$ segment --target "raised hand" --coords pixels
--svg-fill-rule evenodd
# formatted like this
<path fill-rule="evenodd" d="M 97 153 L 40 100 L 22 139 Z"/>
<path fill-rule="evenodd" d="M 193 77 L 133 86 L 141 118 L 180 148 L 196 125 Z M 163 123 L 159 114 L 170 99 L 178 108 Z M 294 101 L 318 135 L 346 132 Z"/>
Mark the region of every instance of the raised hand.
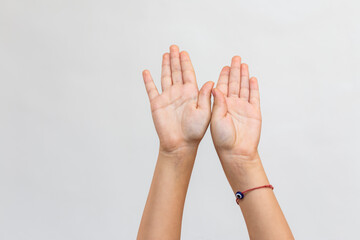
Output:
<path fill-rule="evenodd" d="M 261 127 L 261 116 L 259 98 L 259 93 L 257 79 L 253 77 L 249 79 L 248 65 L 241 63 L 241 59 L 238 55 L 232 58 L 231 67 L 226 66 L 222 70 L 216 88 L 213 89 L 213 94 L 215 98 L 211 122 L 211 131 L 214 144 L 221 159 L 253 160 L 257 155 L 257 147 L 259 142 Z"/>
<path fill-rule="evenodd" d="M 145 70 L 143 74 L 144 81 L 150 101 L 153 119 L 160 141 L 160 150 L 151 186 L 138 233 L 138 240 L 147 239 L 180 239 L 182 214 L 184 206 L 185 198 L 191 174 L 197 151 L 198 144 L 204 135 L 209 124 L 211 113 L 211 90 L 214 84 L 213 82 L 206 83 L 199 92 L 197 85 L 194 70 L 187 51 L 179 53 L 179 48 L 174 45 L 170 47 L 170 54 L 166 52 L 163 56 L 161 79 L 162 93 L 160 94 L 156 88 L 149 71 Z"/>
<path fill-rule="evenodd" d="M 159 93 L 148 70 L 143 71 L 143 78 L 150 101 L 153 120 L 160 140 L 160 150 L 167 152 L 173 152 L 183 148 L 196 147 L 204 135 L 209 124 L 211 113 L 211 91 L 213 86 L 213 82 L 206 82 L 199 92 L 196 80 L 195 73 L 188 53 L 184 51 L 179 53 L 179 49 L 175 44 L 170 47 L 170 53 L 163 54 L 161 78 L 162 94 Z"/>
<path fill-rule="evenodd" d="M 247 64 L 241 64 L 241 58 L 237 56 L 232 58 L 231 67 L 224 67 L 221 72 L 217 85 L 213 92 L 215 99 L 212 113 L 211 124 L 211 130 L 213 141 L 225 173 L 234 193 L 252 188 L 269 184 L 266 174 L 261 162 L 257 149 L 259 141 L 261 128 L 261 117 L 258 85 L 256 77 L 250 78 Z M 284 216 L 272 190 L 268 188 L 262 188 L 248 193 L 244 198 L 238 202 L 242 211 L 247 227 L 250 239 L 294 239 Z"/>

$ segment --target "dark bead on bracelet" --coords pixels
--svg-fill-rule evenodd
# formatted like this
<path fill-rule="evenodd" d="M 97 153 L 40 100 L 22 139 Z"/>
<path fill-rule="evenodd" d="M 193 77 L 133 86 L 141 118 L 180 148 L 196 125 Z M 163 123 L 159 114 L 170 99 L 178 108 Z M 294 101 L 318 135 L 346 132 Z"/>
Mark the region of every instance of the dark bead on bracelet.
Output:
<path fill-rule="evenodd" d="M 242 192 L 238 191 L 235 195 L 237 199 L 243 199 L 244 195 Z"/>

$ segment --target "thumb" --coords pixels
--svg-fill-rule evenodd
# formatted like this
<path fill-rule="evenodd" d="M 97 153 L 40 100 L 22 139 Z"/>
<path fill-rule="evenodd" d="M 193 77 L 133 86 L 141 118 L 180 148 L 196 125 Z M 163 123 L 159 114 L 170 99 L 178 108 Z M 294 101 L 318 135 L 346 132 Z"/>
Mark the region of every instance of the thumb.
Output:
<path fill-rule="evenodd" d="M 212 117 L 217 118 L 221 118 L 225 116 L 227 112 L 227 106 L 225 97 L 221 91 L 216 88 L 212 89 L 212 91 L 214 98 L 214 102 L 212 114 Z"/>
<path fill-rule="evenodd" d="M 209 81 L 204 84 L 200 90 L 198 100 L 198 108 L 207 110 L 206 109 L 210 110 L 211 108 L 211 91 L 214 85 L 214 82 Z"/>

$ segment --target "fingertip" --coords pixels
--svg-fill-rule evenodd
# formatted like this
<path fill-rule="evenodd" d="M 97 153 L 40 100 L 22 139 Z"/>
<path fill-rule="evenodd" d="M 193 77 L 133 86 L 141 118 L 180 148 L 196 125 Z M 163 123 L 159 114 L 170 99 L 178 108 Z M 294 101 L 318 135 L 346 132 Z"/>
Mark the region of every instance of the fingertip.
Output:
<path fill-rule="evenodd" d="M 179 51 L 179 47 L 175 44 L 173 44 L 169 47 L 170 51 Z"/>
<path fill-rule="evenodd" d="M 215 97 L 216 93 L 215 88 L 212 88 L 211 92 L 214 97 Z"/>
<path fill-rule="evenodd" d="M 169 55 L 169 53 L 167 52 L 162 55 L 163 59 L 166 59 Z"/>
<path fill-rule="evenodd" d="M 213 88 L 213 84 L 215 84 L 211 81 L 209 81 L 205 83 L 200 90 L 199 95 L 198 101 L 198 105 L 200 108 L 207 109 L 211 110 L 211 92 Z"/>
<path fill-rule="evenodd" d="M 213 88 L 215 84 L 213 81 L 209 81 L 205 83 L 207 90 L 207 94 L 210 96 L 212 92 Z"/>
<path fill-rule="evenodd" d="M 241 66 L 241 70 L 246 71 L 248 70 L 248 65 L 246 63 L 242 63 Z"/>
<path fill-rule="evenodd" d="M 150 71 L 146 69 L 142 71 L 142 74 L 144 78 L 147 76 L 148 76 L 149 72 Z"/>
<path fill-rule="evenodd" d="M 228 73 L 230 70 L 230 66 L 224 66 L 221 71 L 221 73 Z"/>
<path fill-rule="evenodd" d="M 145 69 L 142 73 L 144 82 L 147 83 L 153 80 L 152 79 L 152 78 L 149 70 Z"/>
<path fill-rule="evenodd" d="M 207 85 L 211 86 L 212 89 L 215 84 L 213 81 L 212 81 L 210 81 L 206 82 Z"/>
<path fill-rule="evenodd" d="M 241 62 L 241 57 L 237 55 L 236 55 L 232 57 L 232 62 Z"/>
<path fill-rule="evenodd" d="M 250 81 L 250 88 L 252 89 L 256 89 L 254 90 L 258 89 L 258 81 L 256 77 L 251 77 L 249 81 Z"/>
<path fill-rule="evenodd" d="M 170 53 L 167 52 L 163 54 L 162 58 L 162 62 L 163 66 L 166 65 L 168 65 L 170 62 Z"/>
<path fill-rule="evenodd" d="M 179 54 L 181 59 L 183 60 L 187 60 L 191 57 L 189 57 L 189 53 L 186 51 L 181 51 Z"/>
<path fill-rule="evenodd" d="M 210 81 L 209 81 L 205 83 L 200 90 L 200 94 L 203 95 L 205 95 L 210 96 L 214 85 L 214 82 Z"/>
<path fill-rule="evenodd" d="M 217 98 L 219 96 L 219 92 L 222 92 L 220 90 L 216 88 L 212 88 L 212 93 L 215 98 Z"/>
<path fill-rule="evenodd" d="M 260 99 L 258 83 L 258 81 L 256 77 L 251 77 L 250 80 L 250 97 L 249 102 L 256 105 L 259 105 Z"/>
<path fill-rule="evenodd" d="M 213 116 L 218 117 L 222 117 L 226 115 L 227 110 L 225 98 L 221 91 L 215 88 L 213 88 L 212 91 L 214 98 Z"/>

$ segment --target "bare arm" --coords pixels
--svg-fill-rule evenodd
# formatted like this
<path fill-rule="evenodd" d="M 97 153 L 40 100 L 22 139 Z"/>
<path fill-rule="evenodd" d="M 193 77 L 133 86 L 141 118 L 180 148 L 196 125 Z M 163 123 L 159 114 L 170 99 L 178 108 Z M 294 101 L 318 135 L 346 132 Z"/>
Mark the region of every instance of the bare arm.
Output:
<path fill-rule="evenodd" d="M 260 137 L 261 125 L 261 116 L 258 84 L 256 78 L 249 78 L 248 66 L 241 63 L 240 57 L 236 56 L 232 59 L 231 67 L 224 67 L 221 72 L 216 88 L 212 90 L 215 99 L 213 108 L 211 124 L 211 130 L 213 141 L 225 173 L 234 193 L 256 187 L 269 184 L 257 150 Z M 245 219 L 250 239 L 293 239 L 291 231 L 277 201 L 273 191 L 269 188 L 262 188 L 246 193 L 245 197 L 239 201 L 242 212 Z"/>
<path fill-rule="evenodd" d="M 164 153 L 160 151 L 147 201 L 144 211 L 138 235 L 138 239 L 180 239 L 182 214 L 187 190 L 196 153 L 196 148 L 192 149 L 185 149 L 172 153 Z"/>
<path fill-rule="evenodd" d="M 160 140 L 160 150 L 150 190 L 140 225 L 137 240 L 159 240 L 163 239 L 170 240 L 180 239 L 182 214 L 187 190 L 196 154 L 199 142 L 204 135 L 209 124 L 211 113 L 211 90 L 213 86 L 212 82 L 206 83 L 199 92 L 197 85 L 194 71 L 188 53 L 184 52 L 179 53 L 178 47 L 174 45 L 170 47 L 170 53 L 163 54 L 162 72 L 161 77 L 162 93 L 159 94 L 149 72 L 147 70 L 143 72 L 144 81 L 150 101 L 152 114 L 156 130 Z"/>

